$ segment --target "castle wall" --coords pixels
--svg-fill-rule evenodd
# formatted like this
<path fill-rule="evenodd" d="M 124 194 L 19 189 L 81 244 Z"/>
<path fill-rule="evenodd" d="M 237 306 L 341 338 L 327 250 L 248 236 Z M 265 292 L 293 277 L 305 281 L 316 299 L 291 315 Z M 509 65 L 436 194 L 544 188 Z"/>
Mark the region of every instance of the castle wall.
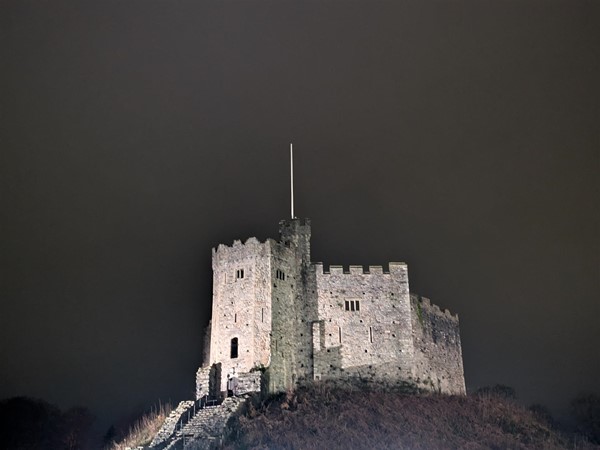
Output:
<path fill-rule="evenodd" d="M 210 376 L 211 366 L 204 366 L 206 367 L 201 367 L 197 370 L 196 375 L 196 393 L 195 398 L 197 400 L 204 396 L 209 395 L 210 389 Z"/>
<path fill-rule="evenodd" d="M 210 364 L 222 362 L 221 381 L 216 390 L 225 391 L 227 379 L 241 372 L 248 372 L 253 368 L 259 366 L 268 366 L 270 362 L 271 302 L 271 240 L 261 244 L 256 238 L 250 238 L 243 244 L 236 240 L 232 246 L 219 245 L 213 252 L 213 314 L 211 326 L 210 353 Z M 233 339 L 237 339 L 237 350 L 235 344 Z"/>
<path fill-rule="evenodd" d="M 318 321 L 313 324 L 312 337 L 313 337 L 314 379 L 335 378 L 350 376 L 360 376 L 361 372 L 375 378 L 385 378 L 390 376 L 389 369 L 393 367 L 392 376 L 406 378 L 411 375 L 413 361 L 412 328 L 407 267 L 405 263 L 390 263 L 390 272 L 384 273 L 382 266 L 371 266 L 366 270 L 361 266 L 350 266 L 348 273 L 344 273 L 342 266 L 331 266 L 328 273 L 323 270 L 321 263 L 315 265 L 316 283 L 318 303 Z"/>
<path fill-rule="evenodd" d="M 430 300 L 411 293 L 411 310 L 414 346 L 414 380 L 418 386 L 449 394 L 466 394 L 460 337 L 458 316 L 451 314 L 448 310 L 442 311 L 438 306 L 431 304 Z"/>
<path fill-rule="evenodd" d="M 271 392 L 277 392 L 289 388 L 293 368 L 296 346 L 292 337 L 294 333 L 296 316 L 295 303 L 295 289 L 299 280 L 299 276 L 292 249 L 279 243 L 274 246 L 273 251 L 272 306 L 271 357 L 268 386 Z M 283 274 L 284 279 L 277 278 L 278 270 Z"/>
<path fill-rule="evenodd" d="M 273 246 L 273 266 L 282 271 L 285 275 L 284 279 L 277 278 L 277 272 L 275 268 L 273 284 L 273 301 L 272 340 L 271 344 L 272 354 L 271 364 L 267 374 L 269 392 L 279 392 L 292 388 L 303 379 L 310 370 L 309 363 L 310 354 L 305 344 L 309 331 L 308 327 L 309 323 L 306 319 L 307 301 L 306 293 L 310 254 L 310 220 L 294 219 L 280 222 L 280 241 Z"/>
<path fill-rule="evenodd" d="M 331 266 L 327 272 L 321 263 L 310 263 L 310 220 L 293 219 L 280 222 L 280 237 L 278 241 L 270 239 L 262 243 L 252 237 L 244 243 L 236 240 L 232 246 L 220 245 L 213 253 L 213 311 L 205 367 L 197 372 L 197 396 L 214 395 L 226 390 L 229 379 L 243 390 L 257 389 L 259 372 L 253 369 L 265 369 L 263 382 L 268 392 L 281 392 L 309 380 L 328 379 L 357 379 L 388 385 L 403 381 L 414 381 L 421 387 L 446 393 L 465 393 L 463 365 L 457 316 L 441 311 L 427 300 L 409 293 L 408 273 L 406 263 L 389 263 L 389 271 L 384 271 L 382 266 L 350 266 L 346 271 L 340 266 Z"/>

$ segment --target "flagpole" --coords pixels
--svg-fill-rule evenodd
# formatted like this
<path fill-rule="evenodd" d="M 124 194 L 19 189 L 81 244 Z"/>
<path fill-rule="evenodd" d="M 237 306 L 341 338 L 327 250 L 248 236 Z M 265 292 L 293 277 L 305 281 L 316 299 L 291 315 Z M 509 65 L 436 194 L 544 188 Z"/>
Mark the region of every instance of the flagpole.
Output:
<path fill-rule="evenodd" d="M 293 175 L 293 147 L 291 142 L 290 145 L 290 171 L 291 201 L 291 218 L 293 219 L 295 218 L 294 213 L 294 196 Z"/>

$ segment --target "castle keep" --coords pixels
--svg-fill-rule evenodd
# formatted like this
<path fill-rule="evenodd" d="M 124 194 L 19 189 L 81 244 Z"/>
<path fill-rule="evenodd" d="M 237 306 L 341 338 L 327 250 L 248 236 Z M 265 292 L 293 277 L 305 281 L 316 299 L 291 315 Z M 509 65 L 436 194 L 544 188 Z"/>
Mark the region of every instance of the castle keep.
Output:
<path fill-rule="evenodd" d="M 405 381 L 414 383 L 423 388 L 450 394 L 465 394 L 465 387 L 458 316 L 441 310 L 427 299 L 410 293 L 407 264 L 390 262 L 388 271 L 381 266 L 351 266 L 346 270 L 341 266 L 324 267 L 322 263 L 311 263 L 310 252 L 311 223 L 307 218 L 280 221 L 279 239 L 235 241 L 231 246 L 220 244 L 212 253 L 213 283 L 213 310 L 205 347 L 204 365 L 196 374 L 196 395 L 198 399 L 205 396 L 216 397 L 226 391 L 236 394 L 262 390 L 273 393 L 287 390 L 309 380 L 345 380 L 358 379 L 388 386 Z"/>

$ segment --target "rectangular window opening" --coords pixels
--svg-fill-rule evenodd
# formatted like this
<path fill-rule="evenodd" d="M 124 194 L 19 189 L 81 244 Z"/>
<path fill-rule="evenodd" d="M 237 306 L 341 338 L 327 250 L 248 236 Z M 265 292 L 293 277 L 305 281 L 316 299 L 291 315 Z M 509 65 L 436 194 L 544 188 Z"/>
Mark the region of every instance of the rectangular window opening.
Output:
<path fill-rule="evenodd" d="M 345 311 L 360 311 L 360 301 L 358 300 L 345 300 L 344 307 L 345 307 Z"/>
<path fill-rule="evenodd" d="M 236 337 L 232 339 L 231 340 L 230 353 L 230 357 L 233 359 L 238 358 L 238 338 Z"/>
<path fill-rule="evenodd" d="M 373 343 L 373 332 L 372 327 L 369 327 L 369 338 L 371 343 Z"/>
<path fill-rule="evenodd" d="M 341 345 L 342 341 L 342 331 L 340 326 L 339 328 L 339 342 Z"/>

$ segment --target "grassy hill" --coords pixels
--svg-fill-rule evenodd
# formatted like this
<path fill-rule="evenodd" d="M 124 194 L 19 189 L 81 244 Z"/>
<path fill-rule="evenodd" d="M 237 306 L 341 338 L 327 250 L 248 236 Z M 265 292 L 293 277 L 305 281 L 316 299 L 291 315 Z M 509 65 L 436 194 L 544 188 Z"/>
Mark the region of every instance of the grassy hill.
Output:
<path fill-rule="evenodd" d="M 225 444 L 225 449 L 412 449 L 596 449 L 600 448 L 584 441 L 581 437 L 563 435 L 554 430 L 549 422 L 507 398 L 491 394 L 467 396 L 450 396 L 408 393 L 405 388 L 394 392 L 383 392 L 366 387 L 338 386 L 321 382 L 284 394 L 248 404 L 246 410 L 229 425 L 230 433 Z"/>

